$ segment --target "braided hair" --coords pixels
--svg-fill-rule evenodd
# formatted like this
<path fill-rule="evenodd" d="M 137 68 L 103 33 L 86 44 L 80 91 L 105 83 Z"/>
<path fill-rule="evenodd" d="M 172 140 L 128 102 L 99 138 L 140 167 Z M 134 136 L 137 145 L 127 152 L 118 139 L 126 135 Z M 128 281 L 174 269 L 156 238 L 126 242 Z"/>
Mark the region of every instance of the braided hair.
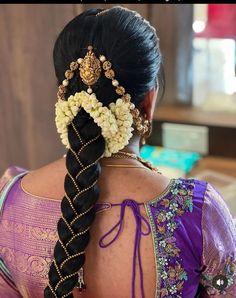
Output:
<path fill-rule="evenodd" d="M 154 28 L 136 12 L 120 6 L 116 6 L 105 12 L 96 16 L 103 9 L 90 9 L 83 12 L 68 23 L 57 38 L 54 48 L 53 54 L 55 70 L 59 85 L 64 79 L 64 74 L 71 62 L 85 55 L 88 45 L 92 45 L 97 56 L 103 53 L 112 64 L 118 80 L 131 96 L 131 100 L 138 108 L 146 92 L 162 81 L 161 72 L 161 66 L 162 60 L 157 36 Z M 61 217 L 58 222 L 58 238 L 54 250 L 54 259 L 50 267 L 48 275 L 49 279 L 48 284 L 44 291 L 44 298 L 57 297 L 73 297 L 72 292 L 78 280 L 78 272 L 85 262 L 85 250 L 89 242 L 90 236 L 89 230 L 95 218 L 95 205 L 99 197 L 99 191 L 97 183 L 101 169 L 99 161 L 105 151 L 105 140 L 101 134 L 101 130 L 86 111 L 82 108 L 68 127 L 68 138 L 70 146 L 66 156 L 66 164 L 67 172 L 64 182 L 65 194 L 61 202 Z M 93 87 L 93 91 L 105 107 L 118 98 L 111 83 L 112 82 L 102 75 Z M 80 79 L 79 72 L 76 71 L 67 88 L 66 98 L 79 91 L 86 90 L 87 86 Z"/>

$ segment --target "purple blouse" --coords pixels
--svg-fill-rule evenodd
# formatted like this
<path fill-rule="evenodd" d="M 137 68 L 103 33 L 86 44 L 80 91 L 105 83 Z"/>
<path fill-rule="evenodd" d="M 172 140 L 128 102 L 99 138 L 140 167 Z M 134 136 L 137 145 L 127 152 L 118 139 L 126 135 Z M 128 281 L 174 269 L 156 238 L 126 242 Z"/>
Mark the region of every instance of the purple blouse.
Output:
<path fill-rule="evenodd" d="M 164 192 L 153 200 L 143 203 L 139 203 L 132 199 L 126 199 L 117 204 L 96 204 L 96 212 L 116 206 L 120 206 L 120 218 L 116 225 L 109 230 L 100 240 L 98 244 L 102 248 L 112 245 L 121 231 L 126 208 L 132 209 L 136 222 L 136 234 L 134 235 L 133 258 L 132 269 L 133 267 L 132 290 L 131 297 L 135 298 L 134 283 L 138 270 L 142 297 L 146 297 L 143 285 L 142 267 L 140 253 L 140 239 L 151 233 L 153 238 L 156 273 L 157 278 L 155 298 L 236 297 L 236 220 L 232 216 L 223 198 L 210 184 L 199 180 L 178 178 L 172 180 Z M 60 201 L 30 195 L 23 190 L 20 183 L 21 179 L 28 171 L 20 167 L 12 166 L 5 171 L 0 180 L 0 298 L 43 298 L 43 291 L 47 283 L 47 276 L 50 264 L 53 258 L 53 250 L 57 237 L 56 225 L 61 214 Z M 116 229 L 116 236 L 108 243 L 104 240 Z M 143 204 L 145 208 L 147 217 L 142 216 L 138 207 Z M 135 266 L 136 258 L 138 266 Z"/>

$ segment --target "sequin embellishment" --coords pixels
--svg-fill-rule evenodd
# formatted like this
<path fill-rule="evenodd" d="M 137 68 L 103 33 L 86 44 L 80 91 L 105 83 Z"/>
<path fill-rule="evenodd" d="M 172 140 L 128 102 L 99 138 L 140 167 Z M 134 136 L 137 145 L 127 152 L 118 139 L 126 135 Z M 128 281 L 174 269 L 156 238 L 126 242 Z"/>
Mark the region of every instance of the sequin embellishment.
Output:
<path fill-rule="evenodd" d="M 184 281 L 188 279 L 187 273 L 182 266 L 182 260 L 180 256 L 180 250 L 176 244 L 176 239 L 173 234 L 178 227 L 177 217 L 182 215 L 185 212 L 192 212 L 193 208 L 192 195 L 193 197 L 194 179 L 183 180 L 181 179 L 173 179 L 168 188 L 162 195 L 146 204 L 145 207 L 151 223 L 154 245 L 154 249 L 157 272 L 158 279 L 156 289 L 160 289 L 159 293 L 156 292 L 156 297 L 165 298 L 182 298 L 182 292 Z M 153 217 L 152 210 L 158 210 Z"/>

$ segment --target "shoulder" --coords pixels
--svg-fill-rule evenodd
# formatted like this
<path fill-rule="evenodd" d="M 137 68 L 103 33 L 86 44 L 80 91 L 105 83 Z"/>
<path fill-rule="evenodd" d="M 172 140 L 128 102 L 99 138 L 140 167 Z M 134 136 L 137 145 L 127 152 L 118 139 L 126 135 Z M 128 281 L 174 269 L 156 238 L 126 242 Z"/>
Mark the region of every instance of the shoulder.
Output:
<path fill-rule="evenodd" d="M 187 179 L 183 178 L 173 178 L 168 187 L 164 193 L 146 204 L 146 209 L 150 216 L 155 219 L 155 223 L 162 225 L 162 224 L 166 225 L 170 222 L 174 222 L 180 224 L 181 221 L 182 230 L 189 230 L 189 235 L 193 234 L 194 230 L 197 234 L 197 239 L 201 240 L 201 228 L 202 214 L 204 198 L 207 187 L 207 183 L 203 181 L 190 178 Z M 191 225 L 189 224 L 191 221 Z"/>
<path fill-rule="evenodd" d="M 204 198 L 204 202 L 205 206 L 208 206 L 208 208 L 215 209 L 215 210 L 220 209 L 223 211 L 224 209 L 228 209 L 227 203 L 221 193 L 211 184 L 207 183 L 207 185 Z"/>
<path fill-rule="evenodd" d="M 191 188 L 192 190 L 192 195 L 195 196 L 199 195 L 200 194 L 204 194 L 207 188 L 208 183 L 206 181 L 200 180 L 193 178 L 185 178 L 179 177 L 181 178 L 173 179 L 175 180 L 175 184 L 179 185 L 179 188 Z"/>
<path fill-rule="evenodd" d="M 16 176 L 22 173 L 24 173 L 28 171 L 28 170 L 22 167 L 21 167 L 14 165 L 12 166 L 10 166 L 4 170 L 4 171 L 0 177 L 0 192 L 1 192 L 5 185 L 9 182 Z"/>
<path fill-rule="evenodd" d="M 231 235 L 234 240 L 236 245 L 236 232 L 235 228 L 236 224 L 236 217 L 235 219 L 230 210 L 226 201 L 220 192 L 212 185 L 208 183 L 207 186 L 204 197 L 203 208 L 202 225 L 205 231 L 207 230 L 209 233 L 206 234 L 207 238 L 211 234 L 223 234 L 227 231 L 231 232 Z"/>
<path fill-rule="evenodd" d="M 14 184 L 16 180 L 20 177 L 24 175 L 28 172 L 27 170 L 21 167 L 15 166 L 11 166 L 6 169 L 5 170 L 0 178 L 0 215 L 2 214 L 2 210 L 3 210 L 6 199 L 10 190 Z"/>
<path fill-rule="evenodd" d="M 15 176 L 23 172 L 28 171 L 27 169 L 19 166 L 13 165 L 8 167 L 3 171 L 3 172 L 0 177 L 0 179 L 8 179 L 8 180 L 13 178 Z"/>
<path fill-rule="evenodd" d="M 189 211 L 192 211 L 192 206 L 193 202 L 202 202 L 207 188 L 207 182 L 199 180 L 192 178 L 185 178 L 179 177 L 181 178 L 175 178 L 171 179 L 168 185 L 164 191 L 158 196 L 154 200 L 147 202 L 154 206 L 162 205 L 166 203 L 168 206 L 176 202 L 180 206 L 186 210 L 187 204 Z"/>
<path fill-rule="evenodd" d="M 43 166 L 39 168 L 32 170 L 26 175 L 23 178 L 21 182 L 22 187 L 29 193 L 38 196 L 46 198 L 56 199 L 60 200 L 64 193 L 64 181 L 67 171 L 65 165 L 65 159 L 59 159 Z"/>
<path fill-rule="evenodd" d="M 146 209 L 149 214 L 151 218 L 155 219 L 155 224 L 157 224 L 162 231 L 162 228 L 164 232 L 168 232 L 168 226 L 171 226 L 173 222 L 174 229 L 177 228 L 177 225 L 181 225 L 182 227 L 181 231 L 185 230 L 185 231 L 189 230 L 188 235 L 193 235 L 193 230 L 197 232 L 197 240 L 201 238 L 201 228 L 202 209 L 204 197 L 207 185 L 206 182 L 190 178 L 189 179 L 179 178 L 174 178 L 173 180 L 172 178 L 168 187 L 162 195 L 147 203 L 146 205 Z M 191 225 L 189 224 L 191 221 Z"/>
<path fill-rule="evenodd" d="M 176 271 L 176 267 L 181 274 L 175 276 L 179 279 L 178 284 L 181 289 L 185 280 L 187 284 L 194 284 L 193 271 L 198 268 L 201 262 L 202 250 L 201 213 L 202 203 L 206 186 L 206 182 L 192 179 L 177 178 L 179 179 L 172 179 L 165 193 L 150 204 L 146 208 L 149 216 L 154 237 L 156 250 L 162 256 L 159 259 L 160 272 L 166 272 L 161 276 L 168 276 L 171 267 L 171 270 Z M 165 278 L 164 283 L 169 281 Z M 179 280 L 184 279 L 183 282 Z"/>
<path fill-rule="evenodd" d="M 235 297 L 236 287 L 236 218 L 234 218 L 230 211 L 226 201 L 220 193 L 215 187 L 208 183 L 205 194 L 204 199 L 202 215 L 202 236 L 203 242 L 202 265 L 203 271 L 201 277 L 201 283 L 206 289 L 208 293 L 218 294 L 222 294 L 223 290 L 224 290 L 228 297 Z M 225 289 L 217 290 L 213 281 L 217 275 L 224 275 L 227 281 Z"/>

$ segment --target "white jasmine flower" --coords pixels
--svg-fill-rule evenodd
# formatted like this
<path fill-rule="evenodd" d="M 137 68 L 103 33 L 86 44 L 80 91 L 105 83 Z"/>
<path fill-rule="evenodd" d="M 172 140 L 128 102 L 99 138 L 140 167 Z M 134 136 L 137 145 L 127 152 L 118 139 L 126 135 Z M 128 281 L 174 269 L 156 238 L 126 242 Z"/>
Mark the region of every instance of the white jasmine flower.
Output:
<path fill-rule="evenodd" d="M 81 107 L 93 118 L 95 123 L 101 127 L 103 137 L 105 138 L 106 143 L 104 156 L 111 156 L 112 153 L 115 153 L 122 149 L 127 145 L 129 140 L 132 136 L 133 126 L 132 128 L 133 118 L 130 112 L 129 104 L 124 102 L 121 98 L 117 99 L 116 103 L 110 103 L 109 108 L 103 106 L 101 102 L 98 101 L 94 93 L 91 95 L 84 91 L 80 91 L 73 96 L 69 97 L 67 101 L 59 100 L 55 105 L 56 109 L 55 113 L 56 115 L 55 119 L 58 133 L 60 133 L 63 144 L 69 149 L 69 145 L 67 127 L 71 123 Z"/>

